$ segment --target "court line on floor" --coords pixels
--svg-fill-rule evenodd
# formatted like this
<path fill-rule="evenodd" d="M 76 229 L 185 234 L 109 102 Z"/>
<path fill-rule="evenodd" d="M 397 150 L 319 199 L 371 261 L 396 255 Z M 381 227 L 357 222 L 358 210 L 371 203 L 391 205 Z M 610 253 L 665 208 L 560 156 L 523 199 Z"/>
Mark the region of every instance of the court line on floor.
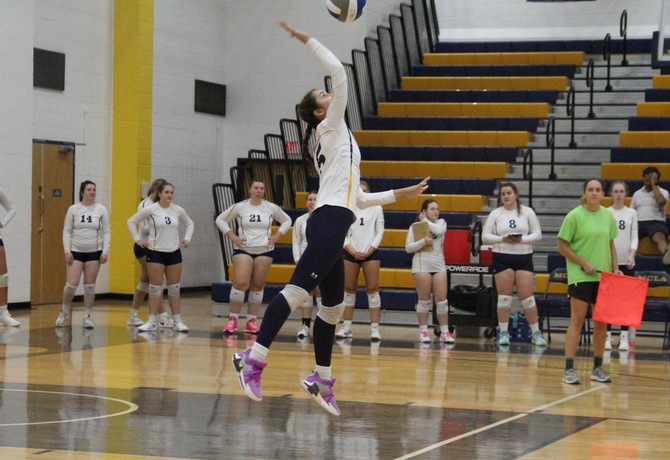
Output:
<path fill-rule="evenodd" d="M 442 441 L 397 458 L 394 460 L 406 460 L 428 452 L 435 449 L 494 428 L 528 416 L 534 413 L 540 412 L 552 407 L 602 389 L 606 388 L 606 385 L 599 385 L 589 389 L 547 404 L 499 421 Z"/>
<path fill-rule="evenodd" d="M 127 410 L 120 412 L 90 417 L 86 417 L 74 419 L 57 420 L 38 422 L 6 423 L 0 424 L 0 427 L 18 426 L 39 425 L 62 423 L 67 423 L 85 421 L 107 418 L 128 414 L 136 411 L 139 407 L 135 404 L 129 401 L 109 397 L 76 393 L 49 391 L 37 390 L 15 389 L 1 388 L 0 392 L 10 391 L 19 392 L 26 392 L 50 394 L 64 395 L 93 398 L 116 402 L 129 406 Z"/>

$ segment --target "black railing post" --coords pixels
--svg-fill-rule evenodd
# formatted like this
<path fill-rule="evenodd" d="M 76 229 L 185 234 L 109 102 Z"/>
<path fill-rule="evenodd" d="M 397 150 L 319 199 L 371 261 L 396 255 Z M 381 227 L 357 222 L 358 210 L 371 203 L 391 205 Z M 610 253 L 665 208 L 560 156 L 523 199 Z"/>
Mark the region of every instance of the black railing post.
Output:
<path fill-rule="evenodd" d="M 587 86 L 590 90 L 590 100 L 588 118 L 592 119 L 597 117 L 593 110 L 594 90 L 594 63 L 593 59 L 590 59 L 587 66 L 586 82 Z"/>
<path fill-rule="evenodd" d="M 550 175 L 549 173 L 548 179 L 552 180 L 556 180 L 557 176 L 554 170 L 555 158 L 555 119 L 552 115 L 548 121 L 546 135 L 546 145 L 551 148 Z"/>
<path fill-rule="evenodd" d="M 532 208 L 533 190 L 533 150 L 529 148 L 526 151 L 523 157 L 523 178 L 528 180 L 528 206 Z"/>
<path fill-rule="evenodd" d="M 607 33 L 604 40 L 603 47 L 603 59 L 607 61 L 607 83 L 605 89 L 607 92 L 612 91 L 612 87 L 610 83 L 611 63 L 611 34 Z"/>
<path fill-rule="evenodd" d="M 620 20 L 620 35 L 623 39 L 623 57 L 621 65 L 626 66 L 628 65 L 628 61 L 626 57 L 627 51 L 627 10 L 623 10 Z"/>
<path fill-rule="evenodd" d="M 566 108 L 567 114 L 571 119 L 571 137 L 569 145 L 570 148 L 576 148 L 577 146 L 575 139 L 575 89 L 571 84 L 566 101 Z"/>

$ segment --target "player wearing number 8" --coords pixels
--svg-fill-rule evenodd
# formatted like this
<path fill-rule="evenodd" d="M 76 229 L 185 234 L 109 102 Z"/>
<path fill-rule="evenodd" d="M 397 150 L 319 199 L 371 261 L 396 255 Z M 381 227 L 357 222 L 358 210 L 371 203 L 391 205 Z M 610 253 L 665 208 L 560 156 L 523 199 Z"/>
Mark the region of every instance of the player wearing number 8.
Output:
<path fill-rule="evenodd" d="M 79 196 L 80 202 L 71 206 L 66 213 L 63 232 L 63 241 L 67 274 L 67 280 L 64 288 L 62 309 L 56 322 L 56 327 L 63 327 L 70 315 L 71 304 L 83 273 L 84 283 L 84 310 L 83 327 L 89 329 L 95 327 L 90 317 L 95 298 L 95 285 L 101 264 L 106 263 L 109 254 L 111 238 L 109 217 L 106 208 L 96 202 L 96 184 L 86 179 L 80 185 Z"/>
<path fill-rule="evenodd" d="M 498 296 L 497 311 L 500 331 L 498 345 L 507 347 L 510 343 L 508 328 L 513 298 L 513 291 L 515 287 L 526 319 L 532 331 L 532 343 L 537 346 L 546 346 L 547 343 L 539 329 L 538 315 L 534 294 L 534 273 L 532 244 L 540 240 L 542 236 L 539 222 L 532 208 L 521 205 L 516 185 L 508 182 L 499 187 L 498 207 L 489 214 L 482 232 L 482 242 L 493 246 L 493 270 Z"/>
<path fill-rule="evenodd" d="M 180 311 L 180 282 L 182 270 L 182 258 L 180 246 L 189 247 L 195 225 L 182 207 L 172 203 L 174 196 L 174 186 L 166 181 L 158 187 L 158 201 L 153 204 L 142 209 L 128 219 L 128 227 L 135 243 L 147 249 L 146 261 L 149 278 L 149 317 L 146 323 L 137 329 L 141 332 L 153 332 L 158 330 L 158 311 L 163 298 L 163 279 L 167 283 L 168 298 L 174 324 L 173 329 L 178 332 L 188 332 L 188 328 L 182 321 Z M 148 237 L 144 240 L 136 228 L 147 219 L 149 231 Z M 179 223 L 185 225 L 185 233 L 184 238 L 180 240 L 179 229 Z"/>
<path fill-rule="evenodd" d="M 245 332 L 255 334 L 260 330 L 256 323 L 256 318 L 262 302 L 266 278 L 273 260 L 275 243 L 290 230 L 292 220 L 279 206 L 263 199 L 265 192 L 265 185 L 261 180 L 253 179 L 249 191 L 249 199 L 233 205 L 218 216 L 216 223 L 221 232 L 234 243 L 233 261 L 234 271 L 230 299 L 229 320 L 223 331 L 226 335 L 236 332 L 238 327 L 238 319 L 244 302 L 245 290 L 249 290 L 246 327 Z M 272 234 L 272 221 L 277 221 L 280 225 L 278 231 Z M 238 234 L 234 232 L 228 224 L 233 221 L 237 222 Z"/>

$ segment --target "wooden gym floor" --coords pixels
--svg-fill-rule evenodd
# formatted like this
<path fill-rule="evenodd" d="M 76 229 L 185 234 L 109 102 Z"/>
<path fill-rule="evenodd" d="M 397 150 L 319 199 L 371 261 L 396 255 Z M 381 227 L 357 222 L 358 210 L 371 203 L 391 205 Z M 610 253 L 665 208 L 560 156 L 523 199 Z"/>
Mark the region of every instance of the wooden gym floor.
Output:
<path fill-rule="evenodd" d="M 334 354 L 335 392 L 342 416 L 330 416 L 300 390 L 299 381 L 311 372 L 313 362 L 312 345 L 295 340 L 298 322 L 290 319 L 272 348 L 263 377 L 264 401 L 255 403 L 241 393 L 230 362 L 233 353 L 253 344 L 253 337 L 238 336 L 224 340 L 221 331 L 226 319 L 210 316 L 211 306 L 207 295 L 187 295 L 183 302 L 184 320 L 191 330 L 187 335 L 164 330 L 154 334 L 137 334 L 136 329 L 126 327 L 128 303 L 100 301 L 92 316 L 97 328 L 89 332 L 81 328 L 82 309 L 75 304 L 72 326 L 59 330 L 54 327 L 58 305 L 13 312 L 21 328 L 0 328 L 0 458 L 61 459 L 129 459 L 150 458 L 229 459 L 448 459 L 603 459 L 608 458 L 655 459 L 670 457 L 667 441 L 670 431 L 670 371 L 667 354 L 661 351 L 661 338 L 639 338 L 636 350 L 625 353 L 614 350 L 605 357 L 614 381 L 610 384 L 590 383 L 591 348 L 583 346 L 575 364 L 583 383 L 573 386 L 561 384 L 563 365 L 563 334 L 556 334 L 547 350 L 517 343 L 504 352 L 484 337 L 458 338 L 453 348 L 435 343 L 419 347 L 416 326 L 382 326 L 383 340 L 378 346 L 369 343 L 367 326 L 356 324 L 354 339 L 336 344 Z"/>

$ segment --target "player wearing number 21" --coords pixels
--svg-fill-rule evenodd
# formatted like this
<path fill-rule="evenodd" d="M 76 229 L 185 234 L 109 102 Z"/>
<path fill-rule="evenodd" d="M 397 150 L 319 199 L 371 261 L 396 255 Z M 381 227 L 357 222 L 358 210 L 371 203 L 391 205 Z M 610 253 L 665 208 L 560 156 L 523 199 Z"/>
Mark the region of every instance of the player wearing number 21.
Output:
<path fill-rule="evenodd" d="M 62 309 L 56 322 L 56 327 L 64 327 L 71 313 L 71 304 L 83 273 L 84 283 L 84 310 L 83 327 L 87 329 L 93 329 L 94 325 L 91 319 L 91 313 L 95 298 L 95 285 L 101 264 L 107 263 L 111 240 L 109 216 L 106 208 L 100 204 L 96 203 L 96 184 L 86 179 L 80 185 L 79 196 L 80 202 L 69 207 L 66 214 L 63 232 L 63 241 L 67 274 L 67 280 L 64 288 Z"/>

